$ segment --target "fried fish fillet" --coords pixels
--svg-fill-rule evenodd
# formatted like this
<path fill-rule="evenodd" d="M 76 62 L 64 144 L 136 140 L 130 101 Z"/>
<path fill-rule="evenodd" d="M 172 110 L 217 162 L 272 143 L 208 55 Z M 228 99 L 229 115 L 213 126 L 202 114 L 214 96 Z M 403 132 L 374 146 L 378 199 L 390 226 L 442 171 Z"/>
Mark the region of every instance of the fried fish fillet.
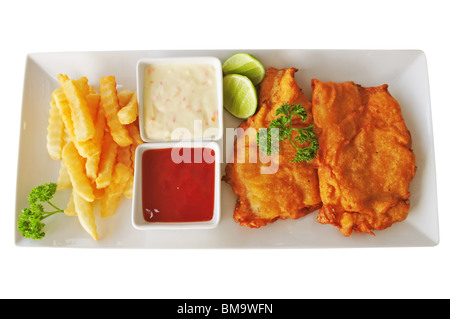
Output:
<path fill-rule="evenodd" d="M 409 197 L 409 186 L 416 172 L 414 153 L 411 148 L 411 135 L 404 122 L 399 103 L 390 95 L 387 85 L 365 88 L 350 82 L 341 83 L 325 82 L 312 79 L 312 106 L 314 122 L 319 131 L 318 173 L 319 177 L 320 193 L 323 203 L 317 218 L 317 222 L 337 226 L 344 236 L 351 236 L 352 231 L 374 234 L 372 230 L 381 230 L 389 227 L 394 223 L 403 221 L 407 216 L 410 208 Z"/>
<path fill-rule="evenodd" d="M 234 220 L 242 225 L 254 228 L 267 225 L 278 219 L 296 219 L 318 209 L 321 203 L 317 172 L 317 168 L 313 161 L 309 163 L 294 163 L 290 161 L 295 157 L 296 150 L 288 140 L 280 141 L 278 157 L 272 158 L 272 162 L 268 163 L 263 154 L 257 151 L 256 138 L 255 134 L 242 134 L 237 136 L 234 147 L 234 162 L 227 164 L 224 180 L 231 185 L 237 197 L 234 214 Z M 265 78 L 261 84 L 258 98 L 259 108 L 255 115 L 242 122 L 239 128 L 246 132 L 256 131 L 262 128 L 269 128 L 271 121 L 277 118 L 276 111 L 283 103 L 300 104 L 308 111 L 308 118 L 306 122 L 299 121 L 292 124 L 296 127 L 304 127 L 312 123 L 311 104 L 295 81 L 294 76 L 297 69 L 293 68 L 283 69 L 267 68 Z M 262 173 L 262 169 L 274 164 L 278 168 L 275 173 Z M 250 154 L 258 154 L 253 162 Z"/>

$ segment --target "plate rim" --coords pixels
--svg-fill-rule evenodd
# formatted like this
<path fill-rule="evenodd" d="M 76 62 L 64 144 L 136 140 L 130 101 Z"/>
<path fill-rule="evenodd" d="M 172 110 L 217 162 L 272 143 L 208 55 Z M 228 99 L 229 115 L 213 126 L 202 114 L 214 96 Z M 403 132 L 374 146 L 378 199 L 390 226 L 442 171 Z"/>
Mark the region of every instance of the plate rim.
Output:
<path fill-rule="evenodd" d="M 211 52 L 254 52 L 269 51 L 273 52 L 290 51 L 306 51 L 310 52 L 317 51 L 325 52 L 329 53 L 333 51 L 340 52 L 349 52 L 368 53 L 372 52 L 388 54 L 394 52 L 407 53 L 414 53 L 418 56 L 423 56 L 425 65 L 426 79 L 427 88 L 426 86 L 428 109 L 431 115 L 427 123 L 431 130 L 430 135 L 431 139 L 432 157 L 432 161 L 431 165 L 434 190 L 433 195 L 433 201 L 436 205 L 435 210 L 435 223 L 436 229 L 435 238 L 426 237 L 433 243 L 423 246 L 437 246 L 440 242 L 440 233 L 439 214 L 437 192 L 435 147 L 435 143 L 432 116 L 431 91 L 429 77 L 427 56 L 424 50 L 416 49 L 263 49 L 257 49 L 241 49 L 239 50 L 233 49 L 174 49 L 140 50 L 114 50 L 110 51 L 106 50 L 98 51 L 72 51 L 34 52 L 26 54 L 23 82 L 20 116 L 19 141 L 17 150 L 16 187 L 14 225 L 15 229 L 14 234 L 15 238 L 14 242 L 16 246 L 23 247 L 35 247 L 35 245 L 22 245 L 23 239 L 17 229 L 17 217 L 20 212 L 19 201 L 19 189 L 20 167 L 23 137 L 23 131 L 21 126 L 23 126 L 26 91 L 26 83 L 31 61 L 38 64 L 35 57 L 48 55 L 87 54 L 130 54 L 143 53 L 147 54 L 156 52 L 163 53 L 168 52 L 172 53 L 181 52 L 205 52 L 211 55 Z M 37 245 L 37 247 L 58 247 L 50 245 Z M 137 248 L 150 249 L 156 249 L 153 247 L 142 246 Z M 264 247 L 267 248 L 279 249 L 284 247 Z M 306 247 L 299 246 L 293 248 L 302 249 Z M 254 249 L 259 247 L 239 247 Z M 75 248 L 72 246 L 63 246 L 66 248 Z M 224 130 L 227 127 L 222 122 Z M 406 247 L 404 246 L 394 246 L 387 247 Z M 328 247 L 331 248 L 341 248 L 339 247 Z M 363 248 L 371 248 L 369 247 L 363 246 Z M 222 247 L 212 247 L 217 249 Z"/>

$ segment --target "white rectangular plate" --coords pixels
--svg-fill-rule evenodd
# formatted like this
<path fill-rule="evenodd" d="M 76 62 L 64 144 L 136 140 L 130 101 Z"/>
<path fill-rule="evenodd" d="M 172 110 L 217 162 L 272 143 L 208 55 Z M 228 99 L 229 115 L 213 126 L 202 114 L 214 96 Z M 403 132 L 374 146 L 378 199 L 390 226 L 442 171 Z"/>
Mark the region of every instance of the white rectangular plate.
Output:
<path fill-rule="evenodd" d="M 422 51 L 338 50 L 223 50 L 182 51 L 165 51 L 74 52 L 70 53 L 42 53 L 30 54 L 27 58 L 24 85 L 16 196 L 16 217 L 27 204 L 27 195 L 32 188 L 45 182 L 57 182 L 59 162 L 49 159 L 46 148 L 46 129 L 48 121 L 50 94 L 58 86 L 57 73 L 63 73 L 72 78 L 87 76 L 91 83 L 98 86 L 98 81 L 101 76 L 114 75 L 120 88 L 135 90 L 136 86 L 136 63 L 140 58 L 188 56 L 215 56 L 222 60 L 237 52 L 247 52 L 254 55 L 267 67 L 285 68 L 297 67 L 296 80 L 308 97 L 312 96 L 310 82 L 313 77 L 324 81 L 353 81 L 364 86 L 377 86 L 387 83 L 391 93 L 400 103 L 406 124 L 411 131 L 417 167 L 417 173 L 411 185 L 411 210 L 407 219 L 385 230 L 375 232 L 376 236 L 355 233 L 349 238 L 343 237 L 336 227 L 315 222 L 317 211 L 297 220 L 280 220 L 259 229 L 251 229 L 240 226 L 232 220 L 236 198 L 230 186 L 222 182 L 221 210 L 221 220 L 217 228 L 209 230 L 164 230 L 140 231 L 133 228 L 131 222 L 131 200 L 123 198 L 114 216 L 106 219 L 97 218 L 99 241 L 95 242 L 81 227 L 76 217 L 67 217 L 61 213 L 46 220 L 46 237 L 40 241 L 23 239 L 16 229 L 16 242 L 17 246 L 54 247 L 154 248 L 324 248 L 433 246 L 439 243 L 436 180 L 432 122 L 426 57 Z M 224 112 L 224 128 L 238 126 L 240 121 L 232 117 L 228 112 Z M 64 208 L 70 191 L 57 193 L 55 202 Z M 226 158 L 228 144 L 225 136 L 220 142 L 224 159 Z M 222 175 L 226 164 L 223 160 Z"/>

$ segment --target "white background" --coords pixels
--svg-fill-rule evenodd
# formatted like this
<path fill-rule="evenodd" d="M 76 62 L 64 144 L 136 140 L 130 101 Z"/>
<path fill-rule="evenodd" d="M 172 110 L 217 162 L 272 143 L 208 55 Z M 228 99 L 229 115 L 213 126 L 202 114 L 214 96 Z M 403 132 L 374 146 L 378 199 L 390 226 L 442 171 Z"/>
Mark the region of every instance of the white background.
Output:
<path fill-rule="evenodd" d="M 115 1 L 21 1 L 1 1 L 0 8 L 0 25 L 1 43 L 0 94 L 1 162 L 1 202 L 3 206 L 0 224 L 0 298 L 446 298 L 450 297 L 450 225 L 447 183 L 449 179 L 448 120 L 450 116 L 448 95 L 449 79 L 449 25 L 447 1 L 346 1 L 246 1 L 242 0 L 212 1 Z M 22 89 L 26 54 L 34 52 L 161 49 L 419 49 L 425 51 L 428 60 L 437 170 L 440 232 L 439 246 L 427 248 L 320 249 L 270 250 L 145 250 L 24 248 L 14 246 L 14 212 Z"/>

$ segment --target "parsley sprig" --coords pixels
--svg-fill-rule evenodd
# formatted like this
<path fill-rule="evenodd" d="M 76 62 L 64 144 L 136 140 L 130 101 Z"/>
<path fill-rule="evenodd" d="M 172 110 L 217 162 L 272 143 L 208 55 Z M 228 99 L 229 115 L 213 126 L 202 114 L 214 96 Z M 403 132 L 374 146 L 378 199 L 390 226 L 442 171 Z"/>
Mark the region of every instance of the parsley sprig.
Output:
<path fill-rule="evenodd" d="M 32 189 L 28 196 L 29 207 L 23 209 L 20 214 L 18 220 L 18 229 L 24 238 L 28 238 L 40 240 L 45 237 L 45 233 L 43 229 L 46 225 L 41 221 L 57 213 L 61 213 L 65 211 L 56 206 L 50 201 L 53 197 L 56 191 L 57 183 L 46 183 Z M 44 206 L 44 202 L 55 209 L 46 213 Z"/>
<path fill-rule="evenodd" d="M 309 162 L 316 157 L 319 145 L 318 140 L 314 132 L 314 126 L 310 125 L 304 128 L 296 128 L 292 127 L 292 119 L 296 116 L 301 117 L 302 121 L 306 121 L 308 113 L 301 104 L 293 105 L 286 103 L 276 110 L 276 115 L 282 115 L 271 122 L 269 126 L 270 130 L 264 128 L 259 130 L 257 134 L 257 143 L 264 154 L 269 155 L 279 152 L 279 142 L 288 139 L 292 145 L 296 148 L 297 152 L 294 159 L 290 162 Z M 296 142 L 300 144 L 309 143 L 309 145 L 302 148 L 298 146 Z M 292 132 L 297 132 L 298 136 L 292 137 Z"/>

